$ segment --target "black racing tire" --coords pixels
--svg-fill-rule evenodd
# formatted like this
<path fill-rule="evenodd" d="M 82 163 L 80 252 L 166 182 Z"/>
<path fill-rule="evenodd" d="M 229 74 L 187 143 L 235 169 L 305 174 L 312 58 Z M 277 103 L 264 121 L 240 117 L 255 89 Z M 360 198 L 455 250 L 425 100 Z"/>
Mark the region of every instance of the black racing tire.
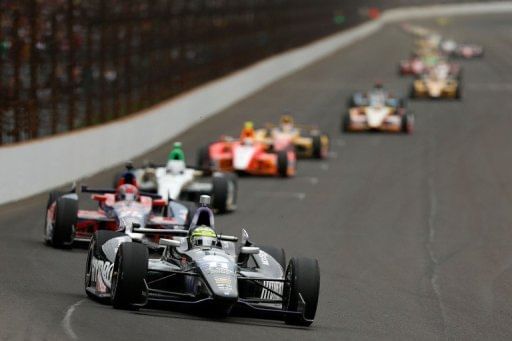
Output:
<path fill-rule="evenodd" d="M 63 247 L 72 244 L 74 237 L 74 228 L 77 222 L 78 206 L 78 201 L 75 199 L 61 197 L 57 199 L 55 209 L 55 222 L 53 228 L 53 234 L 51 242 L 54 247 Z"/>
<path fill-rule="evenodd" d="M 406 108 L 407 104 L 407 99 L 402 97 L 401 96 L 398 100 L 398 104 L 399 108 Z"/>
<path fill-rule="evenodd" d="M 227 178 L 222 175 L 217 175 L 212 177 L 212 207 L 220 213 L 225 213 L 228 208 L 228 202 L 227 204 L 228 199 L 229 181 Z"/>
<path fill-rule="evenodd" d="M 287 270 L 286 269 L 286 255 L 284 249 L 268 245 L 262 245 L 258 247 L 263 251 L 265 252 L 274 258 L 282 267 L 283 271 Z"/>
<path fill-rule="evenodd" d="M 119 309 L 137 309 L 136 304 L 140 304 L 144 302 L 144 298 L 143 293 L 145 289 L 145 279 L 147 274 L 148 260 L 149 256 L 147 247 L 139 243 L 129 242 L 125 242 L 120 245 L 116 255 L 112 277 L 111 294 L 111 301 L 114 308 Z"/>
<path fill-rule="evenodd" d="M 404 114 L 401 118 L 401 132 L 405 134 L 411 134 L 413 130 L 413 123 L 414 123 L 412 115 L 408 114 Z"/>
<path fill-rule="evenodd" d="M 46 207 L 46 209 L 49 209 L 53 202 L 54 202 L 60 197 L 65 194 L 66 194 L 65 192 L 57 191 L 51 191 L 49 195 Z"/>
<path fill-rule="evenodd" d="M 411 99 L 415 99 L 416 97 L 416 93 L 414 85 L 415 84 L 411 85 L 411 86 L 409 90 L 409 98 Z"/>
<path fill-rule="evenodd" d="M 85 270 L 84 281 L 84 287 L 85 289 L 90 286 L 91 278 L 90 279 L 91 265 L 93 255 L 96 259 L 104 260 L 108 260 L 106 256 L 102 251 L 102 247 L 104 243 L 113 238 L 125 236 L 125 234 L 121 232 L 112 231 L 108 230 L 99 230 L 94 233 L 89 244 Z M 85 290 L 88 297 L 92 299 L 97 299 L 97 297 L 89 291 Z"/>
<path fill-rule="evenodd" d="M 236 206 L 238 201 L 238 175 L 235 173 L 223 173 L 226 178 L 231 182 L 234 187 L 234 191 L 233 196 L 234 194 L 233 201 L 233 205 Z"/>
<path fill-rule="evenodd" d="M 45 243 L 49 245 L 52 241 L 47 240 L 47 227 L 48 221 L 47 217 L 48 213 L 48 210 L 53 203 L 60 197 L 66 193 L 59 191 L 51 191 L 49 194 L 46 207 L 44 222 L 43 231 L 43 235 L 45 238 Z"/>
<path fill-rule="evenodd" d="M 460 83 L 458 86 L 457 84 L 457 88 L 455 94 L 455 99 L 459 100 L 462 99 L 462 91 Z"/>
<path fill-rule="evenodd" d="M 197 164 L 198 169 L 205 170 L 210 170 L 211 168 L 211 161 L 209 149 L 209 145 L 201 147 L 198 151 L 197 158 Z"/>
<path fill-rule="evenodd" d="M 277 163 L 278 175 L 282 177 L 287 177 L 288 175 L 288 156 L 287 151 L 278 151 L 277 154 Z"/>
<path fill-rule="evenodd" d="M 312 152 L 313 157 L 317 159 L 321 159 L 322 157 L 322 140 L 321 135 L 313 135 L 312 138 L 312 148 L 313 154 Z"/>
<path fill-rule="evenodd" d="M 342 131 L 345 132 L 349 132 L 350 130 L 350 114 L 347 113 L 343 115 L 342 120 Z"/>
<path fill-rule="evenodd" d="M 356 104 L 354 100 L 354 96 L 350 96 L 347 100 L 347 108 L 349 108 L 349 109 L 356 106 Z"/>
<path fill-rule="evenodd" d="M 287 283 L 285 283 L 283 294 L 283 309 L 287 311 L 299 311 L 303 299 L 305 305 L 301 315 L 285 315 L 285 324 L 303 326 L 307 326 L 311 325 L 316 313 L 318 301 L 320 285 L 320 274 L 318 261 L 314 259 L 299 257 L 293 257 L 289 262 L 286 272 L 286 277 Z"/>

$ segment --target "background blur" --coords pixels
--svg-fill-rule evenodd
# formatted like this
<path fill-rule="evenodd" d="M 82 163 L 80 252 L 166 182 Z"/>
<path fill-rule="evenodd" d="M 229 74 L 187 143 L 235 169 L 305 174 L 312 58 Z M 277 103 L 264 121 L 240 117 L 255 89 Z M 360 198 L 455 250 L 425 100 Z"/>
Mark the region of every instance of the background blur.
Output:
<path fill-rule="evenodd" d="M 169 98 L 200 84 L 219 77 L 269 56 L 378 17 L 380 10 L 401 5 L 415 5 L 454 2 L 429 0 L 408 1 L 402 0 L 369 1 L 363 0 L 26 0 L 0 0 L 0 144 L 12 143 L 102 123 L 137 111 Z"/>

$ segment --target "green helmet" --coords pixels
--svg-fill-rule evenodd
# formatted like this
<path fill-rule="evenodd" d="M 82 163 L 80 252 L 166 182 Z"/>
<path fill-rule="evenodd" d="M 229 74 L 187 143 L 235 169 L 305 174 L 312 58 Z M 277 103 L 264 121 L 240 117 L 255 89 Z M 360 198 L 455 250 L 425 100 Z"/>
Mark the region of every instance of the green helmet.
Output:
<path fill-rule="evenodd" d="M 185 155 L 182 149 L 182 145 L 181 142 L 175 142 L 171 151 L 168 156 L 168 160 L 176 160 L 185 161 Z"/>

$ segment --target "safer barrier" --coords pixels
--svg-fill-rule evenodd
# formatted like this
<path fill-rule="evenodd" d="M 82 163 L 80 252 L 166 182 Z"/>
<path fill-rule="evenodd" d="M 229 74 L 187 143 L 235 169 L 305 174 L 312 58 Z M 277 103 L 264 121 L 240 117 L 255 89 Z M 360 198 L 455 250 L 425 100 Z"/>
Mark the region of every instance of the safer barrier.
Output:
<path fill-rule="evenodd" d="M 375 32 L 384 24 L 414 18 L 423 18 L 442 15 L 461 15 L 491 13 L 512 12 L 512 2 L 493 2 L 482 4 L 450 5 L 415 8 L 405 8 L 386 11 L 380 19 L 365 23 L 346 31 L 320 40 L 316 42 L 267 59 L 224 78 L 209 83 L 150 109 L 107 124 L 20 144 L 8 145 L 0 148 L 0 161 L 3 171 L 0 180 L 0 203 L 17 200 L 44 191 L 75 179 L 90 175 L 103 169 L 113 166 L 158 146 L 206 117 L 213 115 L 237 101 L 257 91 L 272 82 L 296 71 L 346 46 Z M 144 136 L 144 138 L 126 138 L 126 136 Z"/>

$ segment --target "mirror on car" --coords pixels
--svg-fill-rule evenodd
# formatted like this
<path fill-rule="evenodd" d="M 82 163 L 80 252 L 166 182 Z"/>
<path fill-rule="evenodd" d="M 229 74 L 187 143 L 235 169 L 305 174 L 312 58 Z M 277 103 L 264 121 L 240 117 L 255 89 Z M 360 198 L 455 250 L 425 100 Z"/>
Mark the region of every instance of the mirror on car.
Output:
<path fill-rule="evenodd" d="M 176 248 L 181 246 L 181 242 L 180 240 L 170 239 L 161 238 L 159 241 L 159 245 L 171 247 L 175 247 Z"/>
<path fill-rule="evenodd" d="M 247 243 L 249 240 L 249 236 L 248 232 L 244 229 L 242 229 L 242 233 L 241 242 L 242 245 L 247 245 Z"/>
<path fill-rule="evenodd" d="M 258 254 L 260 252 L 260 248 L 258 247 L 248 246 L 244 246 L 240 248 L 240 253 L 243 254 Z"/>

